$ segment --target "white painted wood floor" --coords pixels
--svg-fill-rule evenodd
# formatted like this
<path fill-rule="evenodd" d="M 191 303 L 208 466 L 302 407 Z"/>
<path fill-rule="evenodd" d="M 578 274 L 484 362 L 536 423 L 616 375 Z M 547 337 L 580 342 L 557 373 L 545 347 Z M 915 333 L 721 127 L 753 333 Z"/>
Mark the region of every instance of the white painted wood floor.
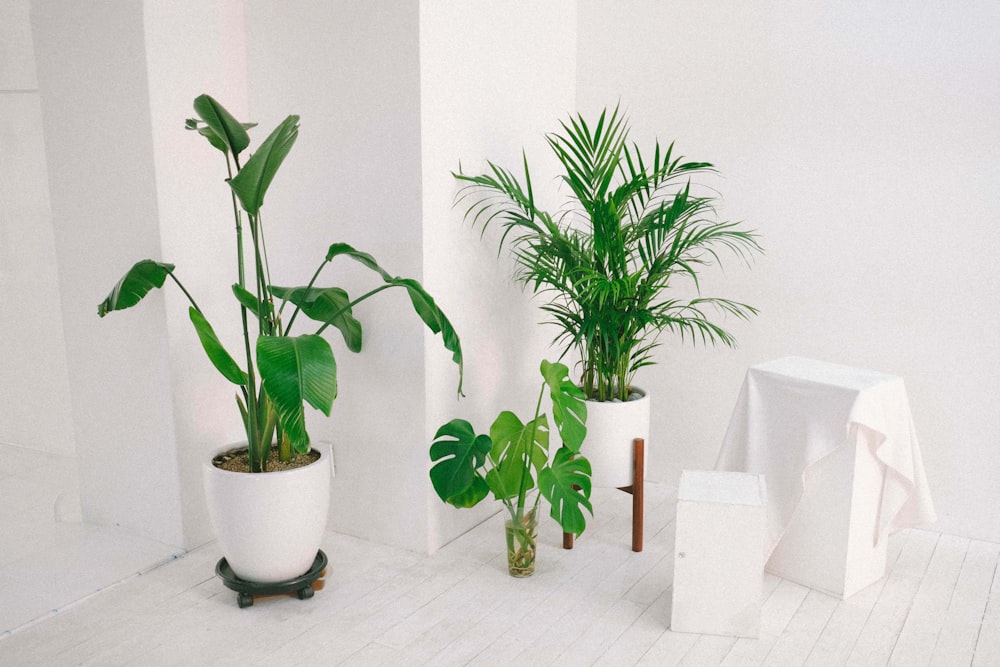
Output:
<path fill-rule="evenodd" d="M 674 488 L 648 484 L 644 550 L 637 554 L 630 551 L 630 496 L 613 490 L 595 490 L 596 518 L 572 551 L 561 550 L 559 531 L 550 520 L 543 525 L 535 576 L 520 581 L 507 576 L 500 514 L 428 557 L 330 533 L 322 546 L 331 561 L 323 589 L 310 600 L 281 597 L 258 599 L 252 608 L 238 609 L 235 596 L 213 573 L 220 554 L 212 543 L 157 566 L 152 560 L 115 584 L 0 636 L 0 665 L 638 665 L 1000 665 L 1000 545 L 915 530 L 902 531 L 890 540 L 889 576 L 845 601 L 767 575 L 759 640 L 676 633 L 669 631 L 675 499 Z M 12 602 L 0 589 L 0 606 Z"/>

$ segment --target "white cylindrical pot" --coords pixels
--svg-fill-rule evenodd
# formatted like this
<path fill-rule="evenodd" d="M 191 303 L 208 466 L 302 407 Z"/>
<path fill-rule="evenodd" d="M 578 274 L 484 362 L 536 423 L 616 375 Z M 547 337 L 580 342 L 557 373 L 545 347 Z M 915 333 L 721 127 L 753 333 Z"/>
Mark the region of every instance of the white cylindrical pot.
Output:
<path fill-rule="evenodd" d="M 233 572 L 241 579 L 259 583 L 276 583 L 299 577 L 310 570 L 318 551 L 326 529 L 330 498 L 331 454 L 329 447 L 314 447 L 321 457 L 307 466 L 289 470 L 253 474 L 227 471 L 215 467 L 210 459 L 204 463 L 203 477 L 209 514 L 222 552 Z M 214 453 L 212 457 L 235 448 L 230 445 Z"/>
<path fill-rule="evenodd" d="M 644 473 L 649 464 L 650 397 L 644 390 L 633 387 L 633 391 L 642 394 L 640 399 L 621 402 L 609 402 L 587 401 L 587 434 L 580 452 L 592 463 L 592 484 L 596 487 L 623 487 L 633 485 L 633 442 L 636 437 L 645 440 Z"/>

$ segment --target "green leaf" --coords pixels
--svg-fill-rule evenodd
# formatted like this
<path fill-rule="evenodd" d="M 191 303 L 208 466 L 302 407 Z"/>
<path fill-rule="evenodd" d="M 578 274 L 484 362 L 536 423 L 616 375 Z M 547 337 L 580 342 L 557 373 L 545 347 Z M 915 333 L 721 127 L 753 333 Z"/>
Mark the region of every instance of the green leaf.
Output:
<path fill-rule="evenodd" d="M 553 405 L 553 416 L 556 426 L 564 445 L 570 449 L 573 454 L 578 453 L 586 435 L 587 408 L 582 390 L 569 379 L 568 367 L 560 363 L 553 363 L 543 360 L 541 364 L 541 373 L 550 390 L 550 394 Z"/>
<path fill-rule="evenodd" d="M 308 452 L 310 441 L 305 426 L 304 403 L 308 403 L 328 416 L 337 393 L 336 363 L 328 342 L 319 335 L 304 335 L 296 337 L 263 336 L 257 339 L 257 361 L 263 386 L 277 413 L 281 429 L 289 438 L 294 449 L 301 453 Z"/>
<path fill-rule="evenodd" d="M 246 163 L 236 176 L 228 182 L 249 215 L 257 215 L 263 203 L 264 197 L 274 177 L 298 136 L 298 127 L 299 115 L 290 115 L 282 123 L 277 126 Z"/>
<path fill-rule="evenodd" d="M 234 284 L 232 287 L 233 292 L 240 304 L 244 307 L 260 320 L 261 317 L 261 303 L 256 296 L 238 284 Z M 265 307 L 266 314 L 269 318 L 273 311 L 273 308 L 269 302 L 266 302 Z"/>
<path fill-rule="evenodd" d="M 245 386 L 248 382 L 247 374 L 241 369 L 232 357 L 225 349 L 207 320 L 200 311 L 191 306 L 189 310 L 189 315 L 204 350 L 216 369 L 228 380 L 237 385 Z"/>
<path fill-rule="evenodd" d="M 581 508 L 586 508 L 592 517 L 593 509 L 589 500 L 591 492 L 591 466 L 585 457 L 576 455 L 566 447 L 562 447 L 556 452 L 552 465 L 542 469 L 539 474 L 539 488 L 541 493 L 551 506 L 550 515 L 562 528 L 564 532 L 580 535 L 585 530 L 586 520 Z"/>
<path fill-rule="evenodd" d="M 167 276 L 175 268 L 173 264 L 160 263 L 152 260 L 141 260 L 134 265 L 116 285 L 108 296 L 98 307 L 98 313 L 100 317 L 106 316 L 109 312 L 126 309 L 136 304 L 154 288 L 161 288 Z"/>
<path fill-rule="evenodd" d="M 334 243 L 329 248 L 326 257 L 326 261 L 330 262 L 335 258 L 339 256 L 347 256 L 361 263 L 370 269 L 376 272 L 387 282 L 391 282 L 393 277 L 381 267 L 378 264 L 372 255 L 358 250 L 346 243 Z"/>
<path fill-rule="evenodd" d="M 380 275 L 387 284 L 406 288 L 415 311 L 429 329 L 436 334 L 440 333 L 445 348 L 453 353 L 452 358 L 459 368 L 458 394 L 463 396 L 462 389 L 464 370 L 464 363 L 460 340 L 454 328 L 444 313 L 436 304 L 433 298 L 417 280 L 392 276 L 378 264 L 372 255 L 360 251 L 345 243 L 338 243 L 330 245 L 326 258 L 327 263 L 340 256 L 350 257 Z M 359 301 L 365 300 L 363 296 Z"/>
<path fill-rule="evenodd" d="M 444 347 L 453 353 L 452 359 L 459 369 L 458 395 L 463 395 L 462 390 L 464 371 L 463 355 L 460 340 L 457 333 L 445 314 L 436 304 L 433 298 L 422 286 L 417 280 L 406 278 L 395 278 L 388 282 L 394 285 L 405 287 L 415 311 L 429 329 L 436 334 L 440 333 Z"/>
<path fill-rule="evenodd" d="M 211 144 L 223 152 L 231 152 L 234 156 L 246 149 L 249 144 L 249 136 L 246 130 L 246 125 L 237 121 L 230 112 L 209 95 L 203 94 L 196 98 L 194 102 L 194 109 L 206 126 L 198 129 L 199 133 L 206 137 Z M 193 127 L 189 120 L 188 127 Z"/>
<path fill-rule="evenodd" d="M 436 492 L 441 499 L 457 507 L 472 507 L 484 498 L 489 490 L 484 479 L 476 474 L 476 470 L 484 465 L 492 444 L 488 435 L 476 435 L 471 424 L 465 420 L 455 419 L 439 428 L 430 449 L 430 458 L 437 463 L 431 468 L 429 475 Z"/>
<path fill-rule="evenodd" d="M 501 500 L 519 496 L 522 486 L 527 490 L 535 487 L 531 469 L 539 470 L 546 464 L 549 436 L 548 422 L 544 414 L 524 425 L 515 414 L 509 411 L 502 411 L 490 428 L 490 438 L 493 444 L 489 456 L 494 466 L 486 476 L 486 480 L 497 499 Z"/>
<path fill-rule="evenodd" d="M 362 350 L 362 325 L 353 315 L 349 297 L 345 290 L 336 287 L 324 288 L 315 288 L 299 287 L 291 288 L 271 286 L 271 291 L 276 297 L 287 300 L 300 308 L 302 312 L 313 320 L 336 327 L 340 331 L 349 350 L 356 353 Z"/>

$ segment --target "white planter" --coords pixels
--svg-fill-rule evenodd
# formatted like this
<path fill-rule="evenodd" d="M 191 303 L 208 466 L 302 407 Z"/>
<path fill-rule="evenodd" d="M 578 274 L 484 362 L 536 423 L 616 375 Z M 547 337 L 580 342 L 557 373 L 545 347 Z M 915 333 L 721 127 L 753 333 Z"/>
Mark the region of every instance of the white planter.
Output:
<path fill-rule="evenodd" d="M 235 574 L 242 579 L 259 583 L 276 583 L 304 575 L 312 565 L 325 532 L 329 507 L 331 471 L 331 454 L 329 448 L 313 447 L 320 452 L 320 458 L 308 466 L 290 470 L 255 474 L 231 472 L 215 468 L 210 459 L 203 464 L 203 478 L 209 512 L 222 553 Z M 212 457 L 240 446 L 232 445 L 214 452 Z"/>
<path fill-rule="evenodd" d="M 592 469 L 592 484 L 596 487 L 619 487 L 630 486 L 633 482 L 633 439 L 643 438 L 646 444 L 644 473 L 648 467 L 649 453 L 650 397 L 643 389 L 632 388 L 643 396 L 637 400 L 621 402 L 607 402 L 587 401 L 587 434 L 580 452 L 590 461 Z"/>

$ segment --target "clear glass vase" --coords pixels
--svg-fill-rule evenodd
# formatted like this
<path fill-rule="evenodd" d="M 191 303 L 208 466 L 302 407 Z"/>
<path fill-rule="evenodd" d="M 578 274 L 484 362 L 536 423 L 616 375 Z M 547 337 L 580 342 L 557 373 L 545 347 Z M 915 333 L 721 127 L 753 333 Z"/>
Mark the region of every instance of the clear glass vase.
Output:
<path fill-rule="evenodd" d="M 523 514 L 521 521 L 517 522 L 509 518 L 505 523 L 509 574 L 515 577 L 525 577 L 533 575 L 536 555 L 536 545 L 538 524 L 536 510 L 532 509 Z"/>

